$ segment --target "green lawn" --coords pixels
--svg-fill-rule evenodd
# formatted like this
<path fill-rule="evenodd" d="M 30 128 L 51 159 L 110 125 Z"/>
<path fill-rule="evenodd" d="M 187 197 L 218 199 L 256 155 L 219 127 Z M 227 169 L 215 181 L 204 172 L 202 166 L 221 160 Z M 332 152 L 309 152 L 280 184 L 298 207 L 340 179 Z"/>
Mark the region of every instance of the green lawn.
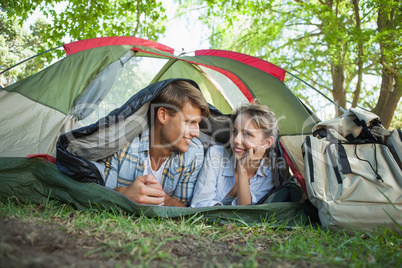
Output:
<path fill-rule="evenodd" d="M 273 228 L 268 225 L 258 226 L 249 226 L 236 222 L 221 224 L 207 221 L 198 215 L 188 217 L 169 219 L 138 217 L 115 211 L 77 211 L 72 206 L 53 201 L 41 205 L 21 204 L 15 198 L 0 201 L 0 267 L 51 267 L 53 262 L 59 267 L 136 267 L 303 267 L 402 267 L 402 236 L 380 227 L 370 233 L 338 231 L 326 231 L 320 228 L 304 227 L 290 229 L 280 228 Z"/>

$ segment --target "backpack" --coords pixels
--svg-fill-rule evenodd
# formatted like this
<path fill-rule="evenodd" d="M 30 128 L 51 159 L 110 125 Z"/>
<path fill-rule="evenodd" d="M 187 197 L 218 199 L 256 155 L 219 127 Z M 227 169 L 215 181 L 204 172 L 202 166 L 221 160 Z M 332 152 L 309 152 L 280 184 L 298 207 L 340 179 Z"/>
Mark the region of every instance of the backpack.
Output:
<path fill-rule="evenodd" d="M 379 226 L 387 227 L 398 232 L 402 232 L 402 167 L 401 163 L 402 155 L 402 136 L 400 130 L 388 130 L 383 128 L 379 117 L 375 114 L 358 109 L 350 109 L 341 116 L 318 124 L 314 127 L 312 136 L 307 136 L 303 144 L 303 155 L 305 166 L 305 175 L 307 194 L 312 204 L 317 207 L 319 218 L 323 227 L 332 229 L 343 228 L 358 230 L 369 229 Z"/>

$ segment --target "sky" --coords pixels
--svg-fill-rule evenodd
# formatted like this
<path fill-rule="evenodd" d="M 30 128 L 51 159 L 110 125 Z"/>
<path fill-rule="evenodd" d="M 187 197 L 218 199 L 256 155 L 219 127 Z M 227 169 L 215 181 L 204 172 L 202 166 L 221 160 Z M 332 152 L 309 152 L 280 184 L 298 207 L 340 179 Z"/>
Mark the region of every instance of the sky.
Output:
<path fill-rule="evenodd" d="M 162 2 L 164 6 L 167 10 L 168 21 L 167 28 L 165 35 L 166 37 L 160 39 L 158 42 L 171 47 L 180 52 L 184 49 L 184 51 L 189 52 L 199 49 L 205 49 L 210 47 L 208 40 L 210 33 L 209 29 L 200 21 L 192 18 L 198 18 L 199 14 L 199 11 L 192 11 L 185 16 L 193 19 L 186 20 L 186 18 L 173 18 L 176 9 L 178 8 L 178 4 L 173 2 L 172 0 L 163 0 Z"/>
<path fill-rule="evenodd" d="M 166 10 L 167 18 L 168 24 L 167 22 L 166 28 L 165 37 L 162 37 L 157 41 L 176 50 L 175 54 L 181 53 L 183 48 L 185 52 L 191 52 L 198 49 L 205 49 L 210 47 L 208 40 L 208 37 L 210 33 L 209 29 L 200 21 L 197 20 L 200 11 L 197 10 L 188 12 L 183 19 L 175 17 L 175 12 L 178 8 L 178 4 L 173 2 L 173 0 L 162 0 L 162 3 Z M 25 29 L 29 29 L 29 25 L 33 23 L 38 16 L 44 16 L 38 11 L 31 15 L 24 25 Z M 56 6 L 56 10 L 62 10 L 65 6 L 65 4 L 61 3 L 58 8 Z"/>

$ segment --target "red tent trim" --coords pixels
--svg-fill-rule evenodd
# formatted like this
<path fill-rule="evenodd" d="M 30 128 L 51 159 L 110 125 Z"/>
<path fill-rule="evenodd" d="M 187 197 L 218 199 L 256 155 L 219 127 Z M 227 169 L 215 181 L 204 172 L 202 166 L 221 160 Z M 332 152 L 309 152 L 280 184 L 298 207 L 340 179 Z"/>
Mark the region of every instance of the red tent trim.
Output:
<path fill-rule="evenodd" d="M 199 62 L 186 60 L 173 56 L 170 57 L 170 58 L 179 60 L 198 65 L 206 67 L 214 70 L 219 72 L 224 75 L 234 83 L 240 90 L 247 99 L 249 101 L 253 101 L 254 97 L 247 87 L 241 80 L 241 79 L 231 72 L 224 69 L 218 67 L 200 63 Z M 168 56 L 164 55 L 147 51 L 141 49 L 137 47 L 135 47 L 131 49 L 133 50 L 143 52 L 145 53 L 167 57 Z"/>
<path fill-rule="evenodd" d="M 170 53 L 170 54 L 174 54 L 174 49 L 159 43 L 152 41 L 134 37 L 102 37 L 98 38 L 94 38 L 85 40 L 82 40 L 63 45 L 65 51 L 67 55 L 69 55 L 85 50 L 98 47 L 116 45 L 131 45 L 144 46 L 153 48 Z"/>
<path fill-rule="evenodd" d="M 301 174 L 293 163 L 288 154 L 285 148 L 282 143 L 283 142 L 280 142 L 281 150 L 282 148 L 283 155 L 295 177 L 297 181 L 304 191 L 306 194 L 307 192 L 306 185 L 304 177 Z"/>
<path fill-rule="evenodd" d="M 134 37 L 102 37 L 98 38 L 95 38 L 77 41 L 67 44 L 63 46 L 67 55 L 69 55 L 89 49 L 103 46 L 120 45 L 133 45 L 132 50 L 139 51 L 146 53 L 168 57 L 168 56 L 143 50 L 139 46 L 151 47 L 161 51 L 167 52 L 173 55 L 169 58 L 172 58 L 207 67 L 221 73 L 230 79 L 240 90 L 249 101 L 253 100 L 254 97 L 245 84 L 241 80 L 241 79 L 231 72 L 221 68 L 200 63 L 181 59 L 174 56 L 174 49 L 156 42 Z M 267 64 L 270 66 L 271 70 L 276 70 L 273 66 L 282 71 L 282 69 L 274 65 L 260 59 L 239 53 L 221 50 L 198 50 L 195 55 L 208 55 L 229 58 L 253 66 L 266 72 L 267 68 Z M 261 69 L 263 67 L 266 69 Z"/>
<path fill-rule="evenodd" d="M 48 161 L 54 164 L 57 164 L 56 158 L 50 155 L 46 154 L 31 154 L 33 155 L 28 155 L 27 158 L 37 158 L 44 159 L 45 162 Z"/>
<path fill-rule="evenodd" d="M 256 68 L 261 70 L 274 76 L 278 78 L 282 81 L 285 79 L 286 71 L 283 69 L 273 64 L 261 59 L 241 53 L 223 50 L 205 49 L 207 50 L 199 50 L 195 51 L 195 56 L 211 56 L 222 57 L 235 60 Z"/>
<path fill-rule="evenodd" d="M 229 78 L 240 90 L 250 103 L 254 98 L 254 97 L 252 94 L 242 81 L 234 74 L 224 69 L 217 67 L 194 62 L 195 63 L 209 68 L 219 72 Z"/>

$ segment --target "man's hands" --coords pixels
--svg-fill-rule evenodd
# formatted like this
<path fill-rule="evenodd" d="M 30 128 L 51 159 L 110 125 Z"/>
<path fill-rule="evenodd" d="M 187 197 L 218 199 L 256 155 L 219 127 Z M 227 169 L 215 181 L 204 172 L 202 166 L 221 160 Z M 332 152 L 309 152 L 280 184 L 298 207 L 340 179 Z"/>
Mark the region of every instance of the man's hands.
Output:
<path fill-rule="evenodd" d="M 115 188 L 114 190 L 124 195 L 132 201 L 139 204 L 163 205 L 167 194 L 163 191 L 162 187 L 155 177 L 156 176 L 150 175 L 145 175 L 137 178 L 131 185 L 127 186 L 123 186 Z"/>
<path fill-rule="evenodd" d="M 186 207 L 183 203 L 179 201 L 165 193 L 160 184 L 157 180 L 154 175 L 145 175 L 137 178 L 131 185 L 127 186 L 123 186 L 115 188 L 114 190 L 124 195 L 132 201 L 139 204 L 158 205 L 171 206 Z"/>

